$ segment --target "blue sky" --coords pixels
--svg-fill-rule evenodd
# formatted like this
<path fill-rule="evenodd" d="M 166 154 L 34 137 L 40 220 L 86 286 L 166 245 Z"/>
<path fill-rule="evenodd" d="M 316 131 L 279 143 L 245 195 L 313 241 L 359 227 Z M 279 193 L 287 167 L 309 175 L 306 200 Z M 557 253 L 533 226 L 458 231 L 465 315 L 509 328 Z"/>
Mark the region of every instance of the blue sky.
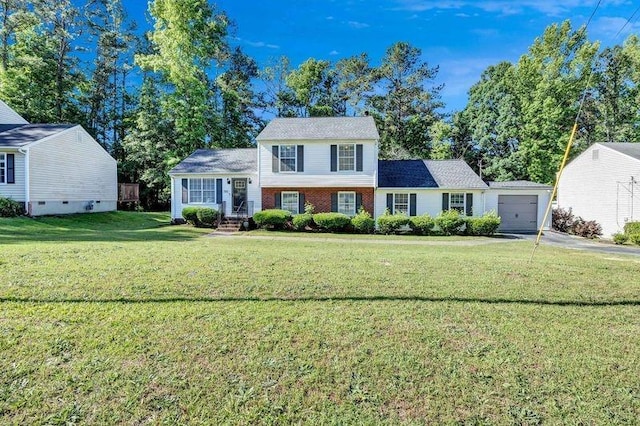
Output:
<path fill-rule="evenodd" d="M 478 80 L 481 73 L 486 67 L 504 60 L 516 61 L 549 24 L 570 19 L 575 28 L 587 22 L 598 1 L 593 0 L 390 0 L 221 0 L 213 2 L 237 24 L 230 37 L 231 45 L 239 45 L 263 67 L 272 60 L 282 55 L 289 57 L 293 66 L 297 66 L 310 57 L 333 61 L 367 51 L 373 65 L 378 65 L 387 47 L 397 41 L 405 41 L 422 50 L 424 60 L 440 69 L 435 83 L 446 85 L 441 93 L 448 112 L 465 108 L 468 89 Z M 589 38 L 610 45 L 622 42 L 630 32 L 638 32 L 640 10 L 620 35 L 615 35 L 640 6 L 640 0 L 601 0 L 600 5 L 589 27 Z M 123 0 L 131 18 L 136 20 L 141 28 L 150 26 L 144 16 L 146 2 L 139 0 Z"/>

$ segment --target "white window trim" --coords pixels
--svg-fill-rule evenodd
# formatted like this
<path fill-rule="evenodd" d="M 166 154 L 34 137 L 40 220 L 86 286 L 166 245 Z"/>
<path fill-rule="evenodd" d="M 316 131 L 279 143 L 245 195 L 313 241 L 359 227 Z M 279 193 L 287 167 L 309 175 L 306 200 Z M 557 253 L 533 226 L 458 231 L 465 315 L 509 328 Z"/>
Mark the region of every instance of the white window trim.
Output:
<path fill-rule="evenodd" d="M 216 178 L 204 178 L 187 178 L 188 184 L 188 204 L 203 204 L 207 205 L 218 204 L 215 202 L 217 190 Z M 204 185 L 204 179 L 213 180 L 213 196 L 214 202 L 207 202 L 203 200 L 205 200 L 204 193 L 205 192 Z M 202 201 L 192 201 L 192 189 L 191 185 L 193 180 L 200 180 L 200 189 L 199 189 Z"/>
<path fill-rule="evenodd" d="M 2 157 L 2 159 L 0 159 L 1 164 L 2 162 L 2 167 L 0 170 L 0 176 L 1 178 L 0 185 L 6 185 L 7 183 L 7 177 L 8 172 L 7 167 L 7 153 L 3 152 L 0 152 L 0 157 Z"/>
<path fill-rule="evenodd" d="M 282 173 L 296 173 L 297 171 L 298 159 L 298 152 L 297 145 L 287 144 L 285 145 L 279 145 L 278 152 L 279 156 L 278 158 L 279 172 Z M 282 155 L 282 148 L 285 147 L 291 147 L 291 145 L 294 149 L 294 156 L 295 162 L 293 168 L 293 170 L 283 170 Z"/>
<path fill-rule="evenodd" d="M 403 213 L 410 217 L 411 207 L 411 198 L 409 193 L 393 193 L 393 212 L 394 214 L 398 213 L 396 198 L 398 195 L 402 195 L 407 197 L 406 207 L 407 206 L 406 212 Z"/>
<path fill-rule="evenodd" d="M 338 202 L 337 209 L 339 213 L 343 213 L 349 216 L 355 216 L 357 212 L 357 204 L 356 206 L 357 201 L 356 192 L 352 191 L 342 191 L 338 192 Z M 353 205 L 354 207 L 352 212 L 347 212 L 341 211 L 340 206 L 340 195 L 352 195 L 353 197 Z"/>
<path fill-rule="evenodd" d="M 280 208 L 284 210 L 290 211 L 293 215 L 299 214 L 299 204 L 300 200 L 298 191 L 283 191 L 281 192 L 280 201 Z M 287 209 L 284 208 L 284 200 L 285 194 L 288 195 L 295 195 L 296 199 L 295 208 L 295 212 L 291 210 Z"/>
<path fill-rule="evenodd" d="M 342 143 L 344 144 L 338 144 L 337 147 L 337 157 L 336 159 L 337 163 L 336 167 L 338 172 L 352 172 L 356 171 L 357 156 L 357 152 L 356 144 Z M 340 166 L 340 161 L 341 157 L 340 152 L 340 147 L 343 146 L 351 146 L 353 149 L 353 167 L 350 169 L 341 169 Z"/>
<path fill-rule="evenodd" d="M 452 196 L 455 195 L 462 195 L 462 211 L 460 212 L 462 215 L 466 215 L 467 206 L 466 205 L 466 193 L 462 192 L 464 193 L 449 193 L 449 210 L 453 210 L 454 208 L 452 205 Z"/>

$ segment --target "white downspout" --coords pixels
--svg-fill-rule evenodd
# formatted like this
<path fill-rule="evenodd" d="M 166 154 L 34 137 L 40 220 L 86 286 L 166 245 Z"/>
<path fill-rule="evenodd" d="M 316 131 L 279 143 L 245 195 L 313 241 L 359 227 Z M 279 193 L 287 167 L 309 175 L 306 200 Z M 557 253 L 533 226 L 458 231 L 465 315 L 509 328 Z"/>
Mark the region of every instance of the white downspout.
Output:
<path fill-rule="evenodd" d="M 29 152 L 28 148 L 19 148 L 18 152 L 24 155 L 24 172 L 25 180 L 24 178 L 25 192 L 25 208 L 28 214 L 31 215 L 30 198 L 30 180 L 29 157 Z"/>

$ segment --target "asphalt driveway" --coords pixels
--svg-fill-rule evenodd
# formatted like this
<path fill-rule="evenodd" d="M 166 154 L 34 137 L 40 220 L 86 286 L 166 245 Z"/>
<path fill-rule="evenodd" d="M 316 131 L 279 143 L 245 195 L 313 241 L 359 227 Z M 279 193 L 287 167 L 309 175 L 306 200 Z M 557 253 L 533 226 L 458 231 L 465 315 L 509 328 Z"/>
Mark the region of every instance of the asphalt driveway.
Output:
<path fill-rule="evenodd" d="M 603 240 L 592 240 L 553 231 L 545 231 L 540 241 L 540 246 L 548 245 L 561 247 L 565 248 L 610 254 L 623 254 L 640 256 L 640 246 L 616 245 L 609 241 Z M 515 235 L 517 238 L 535 241 L 537 234 L 531 235 Z"/>

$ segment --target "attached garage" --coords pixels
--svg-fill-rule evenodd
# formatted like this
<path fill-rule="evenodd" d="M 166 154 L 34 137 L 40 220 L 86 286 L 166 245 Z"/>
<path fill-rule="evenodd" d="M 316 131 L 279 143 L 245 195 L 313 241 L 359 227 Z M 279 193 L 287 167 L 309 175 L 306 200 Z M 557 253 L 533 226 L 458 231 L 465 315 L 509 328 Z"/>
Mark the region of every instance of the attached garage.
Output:
<path fill-rule="evenodd" d="M 549 229 L 549 217 L 546 224 L 541 224 L 547 206 L 552 188 L 551 186 L 528 181 L 510 181 L 506 182 L 489 182 L 489 189 L 486 194 L 486 201 L 485 210 L 495 210 L 501 218 L 500 232 L 536 232 L 541 226 L 545 229 Z"/>

